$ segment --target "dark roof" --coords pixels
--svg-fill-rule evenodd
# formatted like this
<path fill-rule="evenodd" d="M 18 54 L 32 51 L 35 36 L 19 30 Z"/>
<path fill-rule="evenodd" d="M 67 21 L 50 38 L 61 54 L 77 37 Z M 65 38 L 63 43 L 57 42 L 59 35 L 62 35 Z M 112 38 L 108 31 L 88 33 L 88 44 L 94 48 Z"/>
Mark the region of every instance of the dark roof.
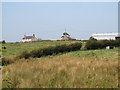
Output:
<path fill-rule="evenodd" d="M 25 36 L 25 37 L 21 39 L 31 39 L 35 37 L 33 36 Z"/>

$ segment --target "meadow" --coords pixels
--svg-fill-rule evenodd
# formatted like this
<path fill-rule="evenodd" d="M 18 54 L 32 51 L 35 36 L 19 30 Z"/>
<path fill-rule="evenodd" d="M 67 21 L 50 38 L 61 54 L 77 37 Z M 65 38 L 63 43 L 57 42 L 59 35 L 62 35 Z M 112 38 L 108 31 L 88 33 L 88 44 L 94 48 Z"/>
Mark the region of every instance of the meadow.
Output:
<path fill-rule="evenodd" d="M 74 51 L 70 52 L 60 53 L 56 55 L 49 55 L 44 57 L 38 58 L 31 58 L 33 57 L 26 59 L 22 58 L 20 59 L 15 57 L 25 50 L 31 51 L 32 50 L 45 47 L 63 44 L 69 44 L 77 42 L 81 42 L 79 41 L 55 41 L 53 42 L 49 41 L 45 41 L 43 42 L 23 43 L 15 43 L 13 44 L 7 43 L 3 45 L 7 48 L 3 53 L 3 57 L 6 58 L 10 58 L 10 60 L 15 60 L 15 62 L 8 65 L 3 66 L 2 69 L 3 84 L 3 88 L 53 88 L 118 88 L 118 47 L 108 50 L 104 49 L 92 50 L 82 50 Z M 6 85 L 10 84 L 9 85 L 9 86 Z"/>
<path fill-rule="evenodd" d="M 23 43 L 8 43 L 1 45 L 6 47 L 6 49 L 5 51 L 4 49 L 2 53 L 3 57 L 7 58 L 8 56 L 8 58 L 13 57 L 15 57 L 21 54 L 22 52 L 27 51 L 31 51 L 36 49 L 43 48 L 51 46 L 61 45 L 65 44 L 69 44 L 77 42 L 81 42 L 79 41 L 70 41 L 72 42 L 66 41 L 43 41 L 39 42 L 35 42 Z"/>

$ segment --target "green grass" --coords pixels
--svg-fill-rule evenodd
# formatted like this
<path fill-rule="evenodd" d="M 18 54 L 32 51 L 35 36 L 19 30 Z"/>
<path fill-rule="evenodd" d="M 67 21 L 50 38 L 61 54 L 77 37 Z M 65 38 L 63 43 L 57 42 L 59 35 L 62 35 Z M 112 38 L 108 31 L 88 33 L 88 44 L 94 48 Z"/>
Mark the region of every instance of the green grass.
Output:
<path fill-rule="evenodd" d="M 118 47 L 114 48 L 116 49 L 108 49 L 110 50 L 105 49 L 91 50 L 87 50 L 83 51 L 85 50 L 81 51 L 75 51 L 64 54 L 62 55 L 67 56 L 65 55 L 70 56 L 79 57 L 84 58 L 89 57 L 87 58 L 92 57 L 106 59 L 110 60 L 108 59 L 118 60 Z"/>
<path fill-rule="evenodd" d="M 3 44 L 1 45 L 6 46 L 7 49 L 5 50 L 3 50 L 2 55 L 3 53 L 3 57 L 15 57 L 19 55 L 24 51 L 31 51 L 36 49 L 43 48 L 51 46 L 60 45 L 65 44 L 69 44 L 77 42 L 81 42 L 79 41 L 42 41 L 40 42 L 23 43 L 9 43 Z"/>
<path fill-rule="evenodd" d="M 18 55 L 25 50 L 30 51 L 34 49 L 42 48 L 54 45 L 65 44 L 70 44 L 75 42 L 73 41 L 64 41 L 54 42 L 50 42 L 46 41 L 48 42 L 42 42 L 26 43 L 4 44 L 7 48 L 7 50 L 3 52 L 4 56 L 5 57 L 10 59 L 8 60 L 14 60 L 15 59 L 15 62 L 3 67 L 2 70 L 3 79 L 7 81 L 8 77 L 11 82 L 10 87 L 15 88 L 118 88 L 118 48 L 113 49 L 109 50 L 104 49 L 94 50 L 82 50 L 64 53 L 60 53 L 56 55 L 50 55 L 45 57 L 37 58 L 21 59 L 13 58 L 14 57 Z M 5 87 L 9 83 L 3 82 L 3 86 Z"/>

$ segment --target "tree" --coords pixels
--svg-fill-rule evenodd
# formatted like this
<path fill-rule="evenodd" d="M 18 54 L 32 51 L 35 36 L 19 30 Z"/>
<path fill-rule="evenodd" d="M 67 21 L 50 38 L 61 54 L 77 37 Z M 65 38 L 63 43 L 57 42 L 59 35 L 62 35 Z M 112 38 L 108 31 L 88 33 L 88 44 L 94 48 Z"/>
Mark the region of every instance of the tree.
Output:
<path fill-rule="evenodd" d="M 60 37 L 62 38 L 69 38 L 70 36 L 66 31 L 65 33 L 64 31 L 63 36 Z"/>
<path fill-rule="evenodd" d="M 90 40 L 96 40 L 97 42 L 97 39 L 96 39 L 91 36 L 89 39 Z"/>
<path fill-rule="evenodd" d="M 2 42 L 2 44 L 6 43 L 4 39 Z"/>
<path fill-rule="evenodd" d="M 40 38 L 38 38 L 37 41 L 42 41 L 42 39 Z"/>

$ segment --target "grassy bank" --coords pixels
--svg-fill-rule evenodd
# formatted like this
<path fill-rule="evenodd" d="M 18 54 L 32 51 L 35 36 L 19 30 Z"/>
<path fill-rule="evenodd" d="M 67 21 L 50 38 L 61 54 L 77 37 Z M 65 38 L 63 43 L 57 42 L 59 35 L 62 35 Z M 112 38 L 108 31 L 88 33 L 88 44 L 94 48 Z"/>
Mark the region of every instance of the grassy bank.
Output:
<path fill-rule="evenodd" d="M 118 86 L 118 48 L 114 48 L 116 49 L 108 50 L 104 49 L 96 50 L 76 51 L 67 53 L 63 53 L 56 55 L 49 56 L 40 58 L 18 59 L 15 63 L 10 64 L 6 66 L 3 66 L 3 79 L 10 78 L 11 82 L 12 82 L 11 87 L 16 88 L 61 88 L 117 88 Z M 4 88 L 6 84 L 3 81 L 3 83 Z"/>
<path fill-rule="evenodd" d="M 23 43 L 6 43 L 1 45 L 6 47 L 5 51 L 4 49 L 2 53 L 3 55 L 3 57 L 9 57 L 7 58 L 15 57 L 19 55 L 24 51 L 30 51 L 42 48 L 46 48 L 46 47 L 59 45 L 68 44 L 79 42 L 81 41 L 42 41 L 40 42 Z"/>
<path fill-rule="evenodd" d="M 118 51 L 120 48 L 116 47 L 115 49 L 108 49 L 110 50 L 105 49 L 91 50 L 90 50 L 76 51 L 67 53 L 63 55 L 66 56 L 67 55 L 68 56 L 72 56 L 77 57 L 86 58 L 87 57 L 88 58 L 93 57 L 97 59 L 98 58 L 99 60 L 99 58 L 111 60 L 111 59 L 116 60 L 118 60 L 118 53 L 119 55 Z"/>

